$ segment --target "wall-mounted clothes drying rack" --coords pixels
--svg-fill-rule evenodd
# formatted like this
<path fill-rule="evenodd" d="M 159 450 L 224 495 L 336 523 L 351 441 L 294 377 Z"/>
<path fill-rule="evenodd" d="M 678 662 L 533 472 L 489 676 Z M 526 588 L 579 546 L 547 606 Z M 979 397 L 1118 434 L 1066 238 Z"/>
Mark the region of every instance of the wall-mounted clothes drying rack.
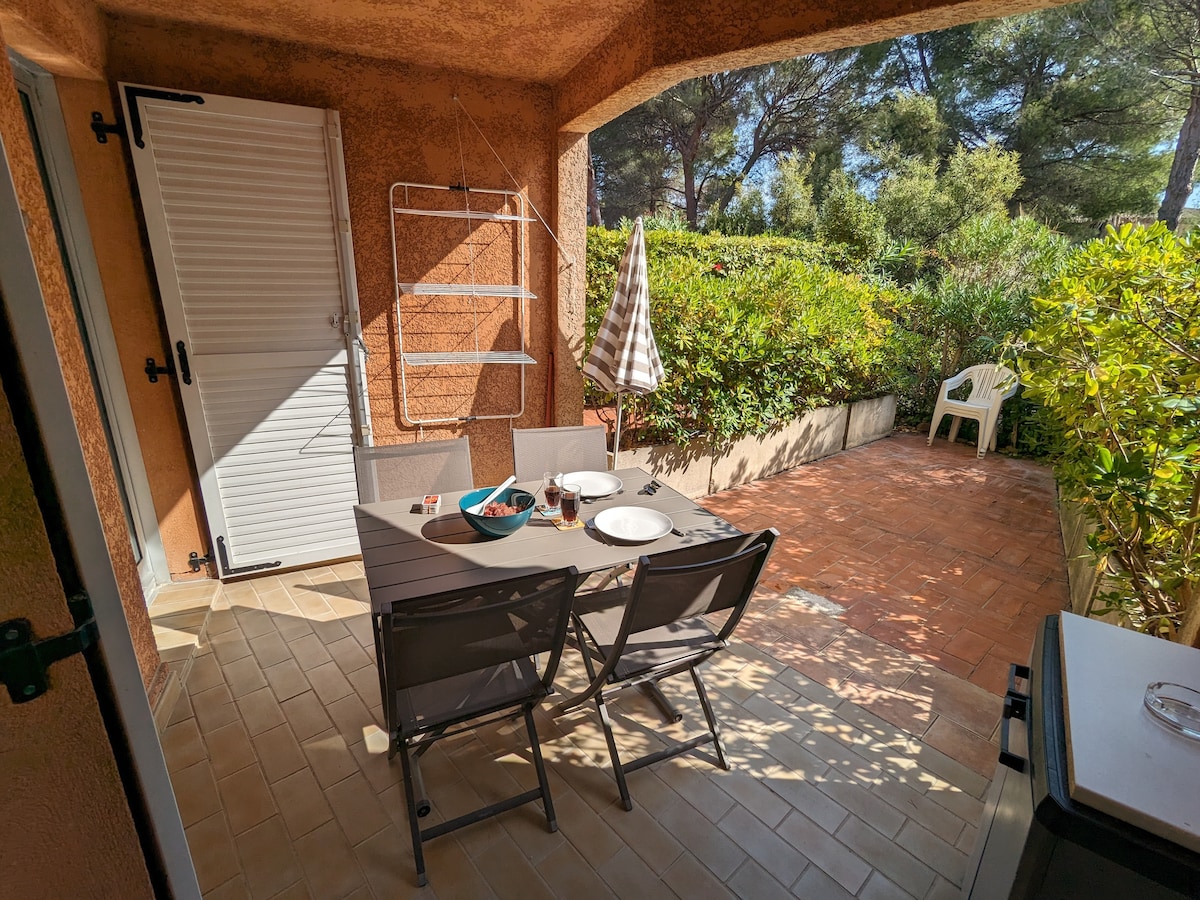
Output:
<path fill-rule="evenodd" d="M 517 191 L 397 182 L 389 190 L 401 391 L 404 419 L 418 425 L 521 417 L 525 403 L 525 366 L 537 363 L 527 352 L 527 301 L 537 297 L 527 289 L 526 226 L 531 222 L 523 195 Z M 413 368 L 481 366 L 514 365 L 519 369 L 519 396 L 516 408 L 463 414 L 459 410 L 440 414 L 410 409 L 413 391 L 409 370 Z M 462 233 L 448 222 L 440 230 L 434 222 L 416 232 L 431 242 L 424 248 L 414 239 L 402 248 L 397 225 L 411 216 L 445 220 L 464 220 Z M 438 304 L 439 322 L 452 321 L 463 325 L 458 330 L 440 329 L 423 335 L 413 324 L 431 304 Z M 455 277 L 446 281 L 401 281 L 415 272 Z M 477 268 L 487 276 L 512 274 L 511 283 L 485 283 L 476 279 Z M 505 301 L 513 301 L 506 321 L 495 321 Z M 451 242 L 464 233 L 466 237 L 448 251 L 445 239 Z M 493 224 L 485 241 L 476 232 Z M 474 398 L 463 396 L 459 403 L 469 402 Z"/>

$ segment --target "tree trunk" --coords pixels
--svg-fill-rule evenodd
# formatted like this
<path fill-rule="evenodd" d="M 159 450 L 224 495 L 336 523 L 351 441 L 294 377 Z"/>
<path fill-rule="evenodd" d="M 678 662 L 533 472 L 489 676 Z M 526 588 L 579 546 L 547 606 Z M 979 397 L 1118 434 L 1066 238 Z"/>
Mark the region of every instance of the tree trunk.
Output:
<path fill-rule="evenodd" d="M 694 161 L 685 157 L 682 162 L 686 218 L 691 230 L 698 231 L 698 200 L 696 186 Z"/>
<path fill-rule="evenodd" d="M 1181 126 L 1164 198 L 1157 217 L 1173 230 L 1177 227 L 1179 216 L 1193 188 L 1193 177 L 1200 150 L 1200 82 L 1191 88 L 1190 104 Z"/>
<path fill-rule="evenodd" d="M 599 226 L 603 224 L 600 205 L 600 201 L 595 171 L 591 156 L 589 146 L 588 157 L 587 211 L 587 225 L 592 226 Z"/>

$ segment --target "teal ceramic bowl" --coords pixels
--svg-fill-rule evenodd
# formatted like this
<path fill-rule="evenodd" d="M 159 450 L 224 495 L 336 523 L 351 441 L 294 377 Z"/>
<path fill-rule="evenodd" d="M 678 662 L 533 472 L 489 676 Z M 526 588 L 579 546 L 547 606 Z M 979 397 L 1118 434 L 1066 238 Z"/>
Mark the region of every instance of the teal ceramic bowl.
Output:
<path fill-rule="evenodd" d="M 527 491 L 509 487 L 495 499 L 518 508 L 521 511 L 513 515 L 498 517 L 490 517 L 468 513 L 467 508 L 476 504 L 485 499 L 495 488 L 489 487 L 472 491 L 461 498 L 459 502 L 460 511 L 468 523 L 478 532 L 484 536 L 498 538 L 514 533 L 528 522 L 536 505 L 536 498 Z"/>

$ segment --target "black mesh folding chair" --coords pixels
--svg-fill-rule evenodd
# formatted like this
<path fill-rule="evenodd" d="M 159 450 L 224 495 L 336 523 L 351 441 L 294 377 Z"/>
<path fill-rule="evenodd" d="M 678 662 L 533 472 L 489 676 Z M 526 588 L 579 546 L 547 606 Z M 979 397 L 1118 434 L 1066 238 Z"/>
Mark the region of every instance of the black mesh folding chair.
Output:
<path fill-rule="evenodd" d="M 384 703 L 390 740 L 389 756 L 400 754 L 418 883 L 427 884 L 421 842 L 541 798 L 551 832 L 557 827 L 532 710 L 551 693 L 567 630 L 573 593 L 579 579 L 573 568 L 511 579 L 468 590 L 441 594 L 395 608 L 382 615 L 384 670 Z M 419 757 L 437 740 L 490 722 L 523 714 L 539 787 L 422 830 L 417 819 L 430 811 L 420 774 Z"/>
<path fill-rule="evenodd" d="M 620 795 L 626 810 L 633 809 L 625 776 L 643 767 L 712 743 L 721 768 L 729 769 L 720 731 L 697 667 L 727 645 L 727 641 L 743 615 L 778 533 L 772 528 L 763 532 L 641 557 L 631 585 L 587 597 L 586 608 L 571 615 L 590 683 L 586 689 L 557 707 L 561 713 L 594 698 L 603 727 Z M 690 674 L 708 726 L 705 733 L 628 762 L 621 761 L 606 703 L 613 693 L 635 686 L 656 686 L 660 680 L 686 671 Z M 702 616 L 728 611 L 728 615 L 715 633 Z"/>
<path fill-rule="evenodd" d="M 473 485 L 472 466 L 468 438 L 355 448 L 354 457 L 360 504 L 418 496 L 428 493 L 445 493 L 471 489 Z"/>
<path fill-rule="evenodd" d="M 514 471 L 518 481 L 540 480 L 546 471 L 564 472 L 577 471 L 607 471 L 609 467 L 606 440 L 606 430 L 603 425 L 591 426 L 569 426 L 542 428 L 518 429 L 512 430 Z"/>

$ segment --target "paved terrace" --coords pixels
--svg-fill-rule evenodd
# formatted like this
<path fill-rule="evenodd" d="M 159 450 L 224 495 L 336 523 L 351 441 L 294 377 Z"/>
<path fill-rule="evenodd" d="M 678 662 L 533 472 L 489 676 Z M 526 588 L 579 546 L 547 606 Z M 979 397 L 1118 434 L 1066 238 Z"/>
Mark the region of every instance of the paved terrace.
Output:
<path fill-rule="evenodd" d="M 1063 602 L 1063 576 L 1050 476 L 1038 466 L 991 455 L 978 463 L 971 448 L 899 436 L 711 498 L 705 503 L 747 527 L 774 524 L 784 535 L 743 640 L 709 666 L 707 677 L 735 767 L 727 773 L 696 757 L 674 758 L 630 776 L 635 811 L 620 808 L 594 712 L 538 716 L 561 830 L 550 835 L 535 804 L 426 844 L 430 886 L 416 889 L 398 765 L 387 762 L 362 565 L 352 562 L 223 586 L 164 739 L 164 749 L 205 897 L 658 897 L 957 898 L 994 755 L 990 742 L 1000 702 L 996 695 L 1007 660 L 1025 658 L 1037 619 Z M 423 766 L 436 820 L 533 783 L 532 763 L 511 726 L 496 725 L 434 745 Z M 617 718 L 621 746 L 641 752 L 695 720 L 696 701 L 666 685 L 685 712 L 684 725 L 666 728 L 636 692 L 627 696 Z M 198 589 L 184 589 L 156 609 L 190 623 Z M 574 691 L 584 682 L 576 657 L 568 652 L 562 687 Z"/>

